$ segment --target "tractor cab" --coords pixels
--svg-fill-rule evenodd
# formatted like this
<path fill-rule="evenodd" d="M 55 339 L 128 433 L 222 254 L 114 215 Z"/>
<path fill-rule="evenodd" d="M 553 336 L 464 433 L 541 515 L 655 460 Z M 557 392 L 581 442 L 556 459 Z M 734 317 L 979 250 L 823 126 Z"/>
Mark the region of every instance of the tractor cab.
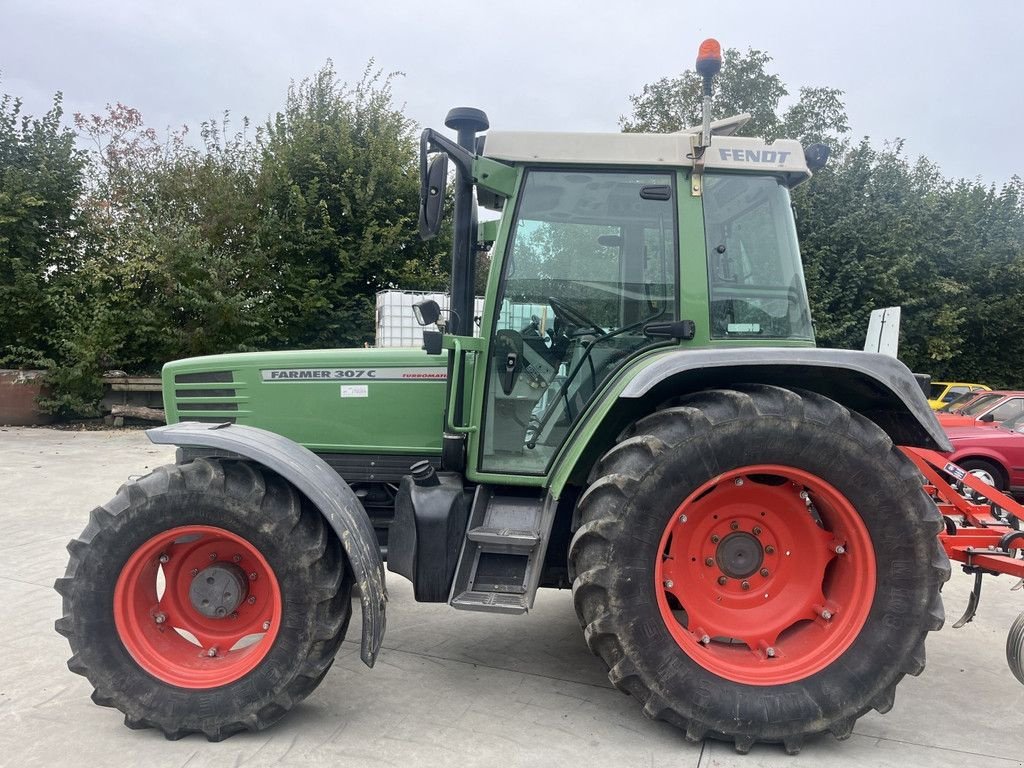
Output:
<path fill-rule="evenodd" d="M 431 130 L 424 131 L 422 232 L 430 237 L 440 219 L 445 186 L 437 168 L 450 157 L 457 165 L 452 309 L 447 316 L 428 308 L 426 321 L 437 320 L 439 332 L 462 338 L 444 340 L 444 347 L 473 355 L 473 383 L 466 379 L 468 367 L 457 364 L 450 379 L 449 435 L 468 436 L 468 470 L 482 475 L 543 476 L 596 395 L 630 361 L 665 347 L 813 346 L 814 338 L 788 190 L 810 176 L 812 166 L 820 167 L 820 147 L 806 153 L 795 140 L 766 141 L 732 135 L 748 118 L 744 115 L 710 124 L 705 145 L 699 128 L 672 134 L 505 132 L 475 133 L 488 120 L 478 110 L 458 109 L 450 112 L 447 124 L 459 131 L 464 147 Z M 472 285 L 473 251 L 490 246 L 491 262 L 484 311 L 477 328 L 464 322 L 473 312 L 458 284 Z M 478 225 L 475 204 L 501 216 Z"/>

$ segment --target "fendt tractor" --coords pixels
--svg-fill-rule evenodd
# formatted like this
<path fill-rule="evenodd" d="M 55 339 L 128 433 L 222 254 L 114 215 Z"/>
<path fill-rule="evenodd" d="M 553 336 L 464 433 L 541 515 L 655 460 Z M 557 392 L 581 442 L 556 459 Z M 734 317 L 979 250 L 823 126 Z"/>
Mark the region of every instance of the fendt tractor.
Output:
<path fill-rule="evenodd" d="M 711 84 L 721 65 L 718 43 L 706 41 L 696 62 L 705 87 L 703 125 L 671 134 L 491 132 L 483 111 L 453 108 L 444 123 L 458 139 L 427 128 L 421 137 L 420 235 L 436 236 L 445 213 L 449 163 L 454 165 L 452 282 L 448 309 L 426 300 L 414 309 L 425 330 L 423 349 L 358 349 L 228 354 L 171 362 L 162 371 L 168 425 L 147 432 L 153 443 L 178 446 L 176 463 L 127 482 L 111 501 L 93 510 L 56 587 L 64 602 L 56 628 L 71 644 L 70 669 L 89 678 L 95 703 L 120 709 L 129 728 L 156 727 L 172 740 L 196 732 L 213 741 L 273 724 L 323 680 L 348 629 L 354 596 L 361 605 L 361 659 L 372 668 L 385 632 L 385 569 L 411 580 L 417 602 L 447 602 L 455 609 L 512 615 L 528 612 L 540 587 L 570 588 L 586 642 L 607 666 L 612 684 L 636 698 L 647 716 L 671 722 L 691 741 L 725 738 L 743 753 L 760 740 L 796 752 L 809 735 L 830 732 L 842 740 L 866 711 L 889 711 L 899 681 L 924 669 L 924 637 L 944 624 L 940 589 L 950 574 L 949 553 L 974 572 L 1024 573 L 1010 500 L 942 459 L 950 447 L 912 373 L 892 356 L 816 348 L 789 193 L 827 161 L 827 148 L 735 136 L 747 116 L 710 121 Z M 474 263 L 483 248 L 492 254 L 483 313 L 474 318 Z M 979 496 L 967 499 L 946 482 L 951 475 Z M 501 216 L 478 221 L 478 205 Z"/>

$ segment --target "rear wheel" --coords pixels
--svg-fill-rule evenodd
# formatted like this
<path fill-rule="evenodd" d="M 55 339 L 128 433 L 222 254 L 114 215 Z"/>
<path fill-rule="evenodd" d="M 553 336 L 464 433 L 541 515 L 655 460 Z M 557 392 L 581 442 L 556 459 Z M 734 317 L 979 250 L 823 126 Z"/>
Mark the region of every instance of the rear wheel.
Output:
<path fill-rule="evenodd" d="M 733 740 L 741 752 L 757 741 L 780 742 L 795 753 L 807 736 L 828 730 L 841 739 L 849 736 L 857 718 L 873 708 L 883 712 L 892 707 L 895 687 L 904 674 L 919 674 L 924 666 L 924 636 L 944 622 L 939 590 L 951 570 L 935 536 L 943 525 L 936 509 L 922 491 L 919 474 L 876 425 L 821 396 L 764 386 L 698 393 L 637 423 L 599 463 L 579 506 L 581 524 L 569 549 L 576 607 L 592 650 L 607 662 L 613 684 L 642 700 L 645 714 L 677 724 L 692 741 L 708 736 Z"/>
<path fill-rule="evenodd" d="M 73 653 L 68 667 L 87 677 L 94 686 L 93 701 L 122 710 L 129 728 L 157 727 L 170 739 L 198 732 L 215 741 L 242 730 L 259 730 L 275 722 L 316 687 L 327 671 L 344 636 L 351 613 L 351 580 L 338 542 L 319 514 L 287 483 L 244 462 L 200 459 L 187 465 L 164 467 L 122 488 L 111 502 L 93 511 L 84 533 L 68 545 L 71 556 L 66 574 L 55 586 L 64 598 L 64 614 L 55 627 L 69 639 Z"/>

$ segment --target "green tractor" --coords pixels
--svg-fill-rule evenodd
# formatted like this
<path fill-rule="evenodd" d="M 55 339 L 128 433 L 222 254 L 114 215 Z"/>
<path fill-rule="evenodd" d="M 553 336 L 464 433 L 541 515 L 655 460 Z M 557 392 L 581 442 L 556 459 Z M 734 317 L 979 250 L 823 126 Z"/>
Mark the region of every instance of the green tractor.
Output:
<path fill-rule="evenodd" d="M 950 449 L 915 377 L 894 358 L 862 352 L 816 349 L 789 194 L 828 158 L 825 147 L 734 136 L 744 116 L 711 123 L 706 115 L 720 54 L 708 43 L 697 60 L 706 88 L 703 126 L 667 135 L 492 132 L 479 109 L 453 109 L 445 120 L 457 141 L 428 128 L 421 140 L 421 236 L 437 234 L 445 206 L 448 163 L 455 165 L 451 307 L 425 301 L 415 311 L 425 330 L 423 350 L 357 349 L 230 354 L 171 362 L 162 373 L 168 425 L 148 432 L 153 443 L 179 446 L 176 463 L 129 482 L 92 514 L 56 587 L 64 601 L 56 629 L 71 642 L 70 669 L 90 679 L 95 703 L 120 709 L 129 728 L 158 727 L 169 739 L 200 732 L 211 740 L 272 725 L 322 681 L 348 628 L 354 595 L 361 602 L 361 659 L 373 667 L 385 631 L 385 568 L 412 581 L 417 602 L 446 602 L 456 609 L 515 615 L 530 610 L 539 587 L 570 588 L 586 642 L 608 667 L 611 683 L 638 699 L 645 715 L 671 722 L 691 740 L 730 739 L 742 753 L 761 740 L 797 752 L 806 736 L 828 732 L 845 739 L 863 713 L 890 710 L 899 680 L 923 671 L 925 635 L 944 623 L 939 591 L 951 570 L 936 537 L 943 522 L 899 445 Z M 474 318 L 474 256 L 487 247 L 492 255 L 483 314 Z M 478 222 L 478 205 L 501 216 Z"/>

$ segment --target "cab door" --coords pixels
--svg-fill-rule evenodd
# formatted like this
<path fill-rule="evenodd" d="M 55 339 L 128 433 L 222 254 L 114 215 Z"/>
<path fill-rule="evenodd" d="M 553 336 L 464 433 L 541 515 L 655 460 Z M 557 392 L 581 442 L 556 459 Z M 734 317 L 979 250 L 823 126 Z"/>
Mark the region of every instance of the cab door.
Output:
<path fill-rule="evenodd" d="M 675 173 L 664 171 L 530 169 L 526 173 L 501 264 L 501 276 L 489 328 L 488 350 L 480 361 L 487 367 L 476 470 L 483 473 L 542 475 L 601 384 L 634 353 L 656 341 L 643 333 L 648 323 L 678 320 L 677 234 Z"/>

